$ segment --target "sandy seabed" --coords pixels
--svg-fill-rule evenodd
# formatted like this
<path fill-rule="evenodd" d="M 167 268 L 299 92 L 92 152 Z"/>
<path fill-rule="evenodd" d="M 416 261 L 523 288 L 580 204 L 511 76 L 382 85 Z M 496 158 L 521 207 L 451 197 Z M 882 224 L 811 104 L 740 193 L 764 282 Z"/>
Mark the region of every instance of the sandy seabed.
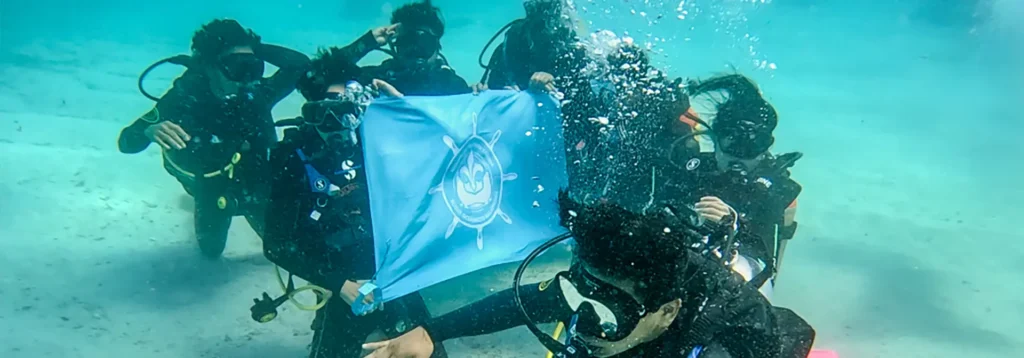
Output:
<path fill-rule="evenodd" d="M 311 314 L 285 305 L 276 321 L 260 325 L 249 318 L 250 301 L 264 291 L 278 293 L 272 265 L 262 257 L 260 243 L 242 219 L 235 222 L 222 260 L 202 260 L 194 243 L 189 199 L 174 180 L 163 171 L 156 148 L 134 156 L 119 154 L 114 143 L 120 129 L 152 104 L 134 92 L 135 75 L 155 53 L 172 53 L 166 48 L 142 48 L 103 41 L 36 43 L 5 50 L 0 62 L 0 263 L 0 357 L 302 357 L 311 338 Z M 957 101 L 978 107 L 936 110 L 935 100 L 907 96 L 915 76 L 955 71 L 936 63 L 932 69 L 916 67 L 904 80 L 847 76 L 824 82 L 819 72 L 789 72 L 763 84 L 785 118 L 779 134 L 780 148 L 807 152 L 794 173 L 806 188 L 801 200 L 800 232 L 790 247 L 777 291 L 777 304 L 793 308 L 816 326 L 819 347 L 837 350 L 844 357 L 1018 357 L 1024 354 L 1024 306 L 1017 266 L 1024 261 L 1024 233 L 1016 226 L 1024 193 L 1005 173 L 992 169 L 993 154 L 1021 148 L 1011 138 L 935 120 L 922 133 L 905 121 L 929 122 L 926 118 L 1003 112 L 988 107 L 990 96 L 973 87 L 958 93 Z M 506 265 L 471 274 L 427 289 L 424 294 L 435 316 L 510 286 L 514 266 Z M 541 357 L 544 352 L 524 328 L 497 334 L 445 342 L 452 357 Z M 282 116 L 294 114 L 301 100 L 293 95 L 274 111 Z M 1020 178 L 1020 163 L 1004 168 Z"/>

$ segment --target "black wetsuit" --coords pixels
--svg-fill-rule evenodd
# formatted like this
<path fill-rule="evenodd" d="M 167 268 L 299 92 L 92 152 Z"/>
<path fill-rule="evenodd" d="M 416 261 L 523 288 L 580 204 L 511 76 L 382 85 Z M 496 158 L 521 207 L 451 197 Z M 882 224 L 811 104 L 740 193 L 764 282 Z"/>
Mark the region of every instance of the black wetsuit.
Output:
<path fill-rule="evenodd" d="M 368 195 L 361 145 L 340 153 L 328 150 L 313 128 L 287 130 L 286 138 L 272 153 L 272 168 L 279 168 L 272 187 L 264 246 L 265 256 L 293 274 L 335 292 L 331 301 L 318 312 L 312 328 L 315 332 L 311 353 L 311 358 L 357 357 L 368 334 L 379 329 L 389 337 L 395 337 L 430 318 L 421 295 L 414 293 L 387 303 L 383 310 L 364 316 L 354 316 L 348 304 L 341 299 L 338 291 L 346 281 L 370 280 L 375 272 L 374 248 Z M 469 86 L 451 70 L 442 68 L 418 74 L 423 77 L 406 77 L 409 73 L 393 71 L 394 61 L 390 60 L 379 66 L 364 67 L 360 82 L 367 83 L 376 78 L 387 81 L 406 95 L 445 95 L 471 92 Z M 341 49 L 344 56 L 354 63 L 378 47 L 370 32 Z M 328 188 L 331 183 L 337 187 L 338 195 L 330 196 L 317 187 Z M 446 357 L 444 346 L 440 346 L 432 357 Z"/>
<path fill-rule="evenodd" d="M 329 150 L 312 128 L 288 129 L 285 138 L 271 154 L 272 167 L 276 169 L 267 213 L 264 252 L 266 257 L 289 272 L 312 283 L 333 291 L 333 298 L 317 315 L 312 328 L 315 332 L 310 358 L 358 357 L 368 335 L 378 329 L 389 337 L 395 337 L 428 319 L 429 313 L 420 295 L 415 293 L 385 304 L 385 309 L 365 316 L 354 316 L 349 305 L 341 299 L 339 291 L 345 281 L 370 280 L 375 272 L 374 246 L 362 147 L 339 151 Z M 433 357 L 446 357 L 442 346 Z"/>
<path fill-rule="evenodd" d="M 705 196 L 716 196 L 731 206 L 740 214 L 740 230 L 737 238 L 740 254 L 765 262 L 771 270 L 767 273 L 773 275 L 782 242 L 792 239 L 797 227 L 795 221 L 788 226 L 784 225 L 785 210 L 794 204 L 802 189 L 801 185 L 791 178 L 789 169 L 799 157 L 798 153 L 785 154 L 778 156 L 768 155 L 754 170 L 744 174 L 720 170 L 714 153 L 692 151 L 688 154 L 676 156 L 676 164 L 665 168 L 663 187 L 664 195 L 673 197 L 668 201 L 675 201 L 679 205 L 694 204 Z"/>
<path fill-rule="evenodd" d="M 690 266 L 684 276 L 679 279 L 679 286 L 671 288 L 683 301 L 680 313 L 668 330 L 657 339 L 622 353 L 615 357 L 686 357 L 699 345 L 708 349 L 698 357 L 767 358 L 805 358 L 809 352 L 814 339 L 814 331 L 804 320 L 788 309 L 771 306 L 756 290 L 720 265 L 691 252 Z M 525 324 L 525 319 L 514 302 L 513 289 L 508 289 L 445 315 L 432 319 L 424 327 L 435 342 L 441 342 L 448 339 L 493 333 Z M 521 286 L 521 294 L 525 309 L 536 323 L 567 322 L 572 313 L 562 294 L 557 280 Z"/>
<path fill-rule="evenodd" d="M 608 165 L 608 157 L 614 154 L 608 143 L 609 133 L 600 131 L 602 127 L 592 120 L 607 115 L 610 101 L 592 90 L 591 77 L 587 69 L 593 61 L 582 47 L 577 46 L 579 40 L 574 32 L 567 29 L 560 32 L 544 28 L 544 22 L 539 19 L 523 19 L 512 23 L 505 35 L 504 41 L 495 48 L 491 55 L 483 81 L 493 90 L 517 85 L 520 89 L 527 89 L 533 73 L 546 72 L 554 77 L 555 84 L 564 96 L 562 100 L 563 127 L 566 153 L 566 159 L 570 191 L 584 198 L 598 192 L 605 181 Z"/>
<path fill-rule="evenodd" d="M 379 65 L 362 67 L 365 79 L 381 79 L 391 84 L 402 94 L 410 96 L 441 96 L 471 93 L 472 89 L 463 78 L 456 74 L 454 70 L 447 66 L 440 63 L 430 64 L 408 65 L 397 59 L 387 59 Z"/>
<path fill-rule="evenodd" d="M 358 82 L 369 83 L 376 78 L 389 83 L 404 95 L 415 96 L 441 96 L 471 93 L 472 89 L 464 79 L 455 73 L 455 71 L 440 61 L 427 64 L 413 65 L 395 58 L 384 60 L 380 65 L 360 66 L 361 74 Z M 351 44 L 342 48 L 344 54 L 352 63 L 356 63 L 368 54 L 379 47 L 371 31 L 367 32 Z"/>
<path fill-rule="evenodd" d="M 270 149 L 278 139 L 270 110 L 294 90 L 296 81 L 309 67 L 309 59 L 301 53 L 275 45 L 261 44 L 254 47 L 255 56 L 280 68 L 273 76 L 261 79 L 251 92 L 219 98 L 211 91 L 209 79 L 200 70 L 191 69 L 175 80 L 172 88 L 160 98 L 155 107 L 121 132 L 118 142 L 120 152 L 132 154 L 143 151 L 151 144 L 144 132 L 150 125 L 163 121 L 170 121 L 181 126 L 192 138 L 183 150 L 164 150 L 164 167 L 179 180 L 187 192 L 195 198 L 195 229 L 202 251 L 209 256 L 219 256 L 223 250 L 232 216 L 245 215 L 257 233 L 261 232 L 262 210 L 261 199 L 266 197 L 268 170 L 266 164 Z"/>

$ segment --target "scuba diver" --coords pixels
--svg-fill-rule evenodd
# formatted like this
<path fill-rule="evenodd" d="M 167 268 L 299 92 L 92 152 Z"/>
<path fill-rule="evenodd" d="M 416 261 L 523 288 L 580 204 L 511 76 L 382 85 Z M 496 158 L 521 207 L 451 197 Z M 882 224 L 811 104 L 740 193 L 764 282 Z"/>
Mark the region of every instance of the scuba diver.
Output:
<path fill-rule="evenodd" d="M 440 10 L 428 0 L 407 4 L 400 7 L 393 12 L 390 21 L 395 32 L 389 49 L 380 49 L 392 55 L 391 59 L 386 60 L 379 65 L 362 67 L 366 79 L 379 79 L 391 84 L 399 91 L 407 95 L 415 96 L 430 95 L 450 95 L 471 93 L 472 89 L 463 78 L 458 75 L 448 65 L 447 61 L 441 53 L 441 40 L 445 29 Z M 350 60 L 357 63 L 361 56 Z"/>
<path fill-rule="evenodd" d="M 154 108 L 136 120 L 121 132 L 118 141 L 119 151 L 130 154 L 139 153 L 155 142 L 162 148 L 164 168 L 178 180 L 195 201 L 194 217 L 196 238 L 204 255 L 212 258 L 219 257 L 225 248 L 228 230 L 233 216 L 245 216 L 257 234 L 262 232 L 261 200 L 266 197 L 268 171 L 266 166 L 270 149 L 278 140 L 271 113 L 274 106 L 293 91 L 298 78 L 308 70 L 309 59 L 301 53 L 279 46 L 261 43 L 261 38 L 234 20 L 219 19 L 206 24 L 196 32 L 192 40 L 192 56 L 180 55 L 160 61 L 144 71 L 139 80 L 140 92 L 157 102 Z M 186 66 L 187 70 L 175 80 L 171 89 L 160 98 L 148 94 L 141 86 L 148 71 L 164 63 L 172 63 Z M 270 77 L 263 78 L 265 61 L 279 67 L 278 71 Z"/>
<path fill-rule="evenodd" d="M 790 310 L 771 306 L 763 296 L 716 260 L 691 248 L 690 243 L 700 236 L 709 237 L 698 223 L 697 213 L 680 211 L 667 207 L 642 213 L 627 210 L 613 202 L 596 201 L 590 204 L 574 201 L 562 190 L 559 200 L 562 224 L 569 230 L 531 253 L 517 271 L 513 287 L 436 318 L 396 339 L 367 344 L 366 348 L 375 350 L 371 358 L 416 358 L 429 356 L 434 343 L 458 337 L 487 334 L 525 325 L 555 357 L 596 357 L 805 358 L 810 351 L 816 333 L 804 320 Z M 570 236 L 574 238 L 573 263 L 568 270 L 540 283 L 522 285 L 519 281 L 531 260 L 547 249 Z M 566 335 L 564 343 L 542 332 L 537 324 L 561 321 Z"/>
<path fill-rule="evenodd" d="M 803 155 L 799 152 L 775 155 L 769 151 L 774 141 L 773 132 L 778 122 L 777 112 L 750 79 L 741 75 L 734 74 L 713 77 L 703 81 L 692 81 L 687 87 L 691 106 L 676 121 L 670 120 L 669 172 L 687 185 L 676 193 L 685 197 L 705 219 L 716 222 L 733 212 L 738 213 L 739 225 L 743 228 L 739 237 L 738 255 L 734 268 L 771 299 L 773 287 L 787 243 L 794 237 L 797 226 L 795 219 L 796 201 L 802 187 L 790 177 L 790 169 Z"/>
<path fill-rule="evenodd" d="M 771 299 L 779 258 L 795 229 L 793 218 L 796 197 L 802 188 L 789 177 L 788 168 L 802 155 L 795 153 L 775 157 L 767 152 L 774 140 L 771 134 L 777 123 L 777 114 L 750 80 L 740 75 L 722 76 L 685 85 L 682 78 L 672 79 L 654 68 L 645 52 L 634 44 L 624 41 L 607 56 L 606 85 L 594 88 L 598 101 L 608 103 L 606 125 L 596 131 L 577 131 L 584 134 L 581 143 L 591 144 L 590 161 L 583 162 L 579 171 L 589 173 L 584 180 L 570 180 L 570 188 L 583 193 L 583 198 L 629 195 L 649 199 L 632 201 L 631 210 L 646 210 L 658 202 L 668 202 L 675 206 L 694 208 L 706 221 L 723 222 L 725 217 L 733 217 L 739 229 L 734 249 L 739 251 L 730 265 Z M 700 154 L 699 140 L 716 142 L 720 150 Z M 716 113 L 710 125 L 702 120 L 699 112 Z"/>
<path fill-rule="evenodd" d="M 527 88 L 531 79 L 542 74 L 552 82 L 562 83 L 566 88 L 578 88 L 571 84 L 571 80 L 579 77 L 580 72 L 586 67 L 587 61 L 586 53 L 581 47 L 577 46 L 579 42 L 565 9 L 564 0 L 526 0 L 524 4 L 525 18 L 515 20 L 506 25 L 494 35 L 481 52 L 478 61 L 485 72 L 480 82 L 491 88 L 499 89 L 508 87 Z M 504 33 L 504 40 L 495 47 L 487 64 L 484 64 L 483 58 L 492 43 Z"/>
<path fill-rule="evenodd" d="M 396 337 L 430 318 L 425 302 L 417 292 L 391 302 L 380 311 L 360 312 L 360 286 L 375 275 L 374 245 L 363 153 L 358 130 L 362 114 L 378 90 L 392 96 L 403 96 L 386 82 L 376 81 L 366 89 L 356 80 L 361 70 L 349 59 L 354 48 L 319 51 L 312 62 L 312 71 L 298 82 L 298 89 L 308 101 L 302 106 L 302 117 L 278 122 L 296 127 L 286 129 L 284 139 L 271 153 L 271 164 L 275 171 L 265 220 L 264 253 L 268 259 L 289 272 L 288 284 L 281 283 L 286 292 L 276 300 L 266 295 L 253 306 L 253 318 L 264 323 L 276 317 L 276 307 L 302 291 L 311 290 L 317 294 L 317 304 L 308 307 L 296 302 L 300 309 L 316 310 L 316 317 L 311 327 L 315 332 L 311 347 L 310 358 L 327 358 L 358 357 L 368 336 L 378 329 L 388 337 Z M 316 285 L 296 288 L 290 274 Z M 447 357 L 444 349 L 439 347 L 432 357 Z"/>

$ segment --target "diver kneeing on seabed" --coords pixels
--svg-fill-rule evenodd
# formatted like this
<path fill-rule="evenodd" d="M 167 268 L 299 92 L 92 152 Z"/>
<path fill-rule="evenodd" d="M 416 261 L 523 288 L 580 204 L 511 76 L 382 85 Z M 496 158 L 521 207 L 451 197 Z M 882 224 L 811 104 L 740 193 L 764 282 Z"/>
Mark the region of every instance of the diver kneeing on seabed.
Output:
<path fill-rule="evenodd" d="M 196 32 L 192 41 L 192 56 L 178 55 L 158 62 L 145 70 L 139 80 L 139 87 L 143 94 L 157 102 L 156 106 L 123 130 L 118 139 L 119 151 L 130 154 L 142 152 L 153 142 L 161 147 L 165 169 L 176 178 L 194 199 L 195 234 L 203 254 L 209 257 L 219 257 L 225 248 L 228 230 L 233 216 L 244 216 L 259 235 L 262 231 L 262 199 L 267 196 L 268 158 L 270 150 L 278 140 L 270 110 L 294 90 L 296 81 L 309 68 L 309 59 L 303 54 L 283 47 L 262 43 L 260 37 L 234 20 L 213 20 Z M 141 85 L 145 75 L 155 67 L 165 63 L 171 63 L 186 66 L 187 70 L 175 80 L 172 88 L 158 98 L 147 93 Z M 280 69 L 270 77 L 262 77 L 267 61 Z"/>

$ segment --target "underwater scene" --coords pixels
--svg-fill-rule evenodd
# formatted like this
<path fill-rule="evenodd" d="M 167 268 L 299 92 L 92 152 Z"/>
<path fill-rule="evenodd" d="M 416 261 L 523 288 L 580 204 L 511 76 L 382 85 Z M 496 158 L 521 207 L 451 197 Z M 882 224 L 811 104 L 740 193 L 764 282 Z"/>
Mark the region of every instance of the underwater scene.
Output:
<path fill-rule="evenodd" d="M 1024 357 L 1024 290 L 1015 268 L 1024 263 L 1023 188 L 1024 122 L 1024 0 L 413 0 L 143 1 L 8 0 L 0 2 L 0 285 L 0 357 L 403 358 L 482 357 L 665 357 L 698 358 Z"/>

